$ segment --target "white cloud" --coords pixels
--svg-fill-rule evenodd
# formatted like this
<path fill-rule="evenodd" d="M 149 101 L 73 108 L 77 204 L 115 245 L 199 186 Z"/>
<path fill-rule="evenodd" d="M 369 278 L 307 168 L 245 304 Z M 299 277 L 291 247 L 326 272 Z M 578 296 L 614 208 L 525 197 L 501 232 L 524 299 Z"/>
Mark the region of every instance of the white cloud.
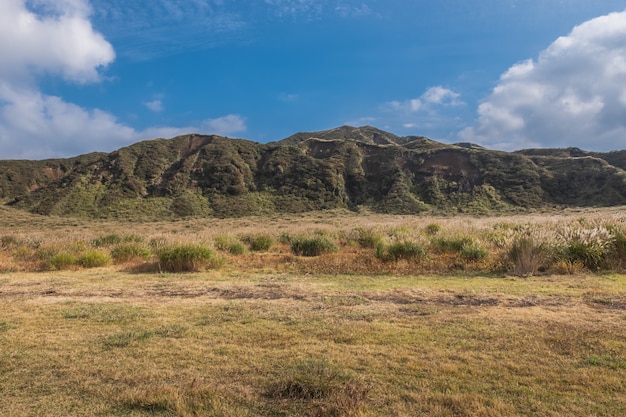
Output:
<path fill-rule="evenodd" d="M 243 132 L 247 129 L 245 121 L 245 118 L 240 115 L 230 114 L 225 116 L 213 119 L 209 119 L 202 122 L 200 130 L 208 134 L 214 134 L 227 136 L 235 133 L 239 133 Z"/>
<path fill-rule="evenodd" d="M 477 142 L 486 146 L 509 150 L 531 147 L 558 147 L 575 146 L 588 149 L 606 150 L 626 148 L 626 11 L 592 19 L 576 27 L 566 36 L 560 37 L 541 53 L 536 61 L 528 60 L 514 65 L 501 76 L 499 82 L 490 95 L 478 108 L 479 117 L 475 126 L 464 129 L 459 135 L 462 139 Z"/>
<path fill-rule="evenodd" d="M 32 90 L 17 90 L 0 84 L 0 95 L 6 103 L 0 107 L 0 149 L 2 149 L 2 159 L 37 159 L 53 157 L 66 157 L 94 151 L 110 151 L 137 141 L 159 137 L 166 138 L 195 132 L 199 133 L 226 134 L 246 131 L 245 118 L 236 114 L 203 121 L 197 126 L 171 127 L 153 127 L 139 131 L 118 121 L 114 115 L 99 109 L 87 110 L 71 103 L 67 103 L 59 97 L 51 96 Z"/>
<path fill-rule="evenodd" d="M 164 106 L 161 99 L 156 99 L 155 100 L 149 101 L 144 103 L 145 106 L 150 110 L 154 112 L 161 112 L 164 110 Z"/>
<path fill-rule="evenodd" d="M 88 18 L 89 6 L 85 0 L 40 0 L 35 3 L 44 14 L 37 14 L 26 6 L 25 0 L 1 0 L 0 6 L 0 77 L 3 81 L 20 82 L 28 82 L 32 76 L 41 73 L 49 73 L 62 76 L 68 80 L 81 83 L 97 81 L 100 77 L 98 70 L 112 62 L 115 56 L 112 46 L 98 33 L 93 28 Z"/>
<path fill-rule="evenodd" d="M 452 90 L 439 86 L 429 87 L 419 98 L 417 98 L 401 101 L 398 100 L 387 103 L 387 107 L 392 110 L 410 113 L 431 110 L 434 105 L 439 106 L 456 106 L 465 104 L 459 99 L 460 95 Z"/>
<path fill-rule="evenodd" d="M 36 159 L 50 157 L 65 157 L 93 151 L 110 151 L 139 140 L 160 137 L 169 137 L 192 132 L 203 132 L 224 134 L 245 131 L 245 119 L 237 115 L 228 115 L 220 118 L 207 120 L 195 126 L 177 127 L 153 127 L 143 130 L 137 130 L 121 122 L 112 114 L 99 109 L 86 109 L 56 96 L 48 95 L 41 91 L 37 82 L 41 75 L 46 74 L 63 77 L 67 81 L 82 83 L 101 81 L 100 69 L 113 61 L 115 55 L 112 47 L 101 34 L 94 30 L 89 19 L 91 9 L 87 0 L 0 0 L 0 111 L 0 146 L 2 159 L 17 158 Z M 153 111 L 163 111 L 163 102 L 158 98 L 144 104 Z"/>

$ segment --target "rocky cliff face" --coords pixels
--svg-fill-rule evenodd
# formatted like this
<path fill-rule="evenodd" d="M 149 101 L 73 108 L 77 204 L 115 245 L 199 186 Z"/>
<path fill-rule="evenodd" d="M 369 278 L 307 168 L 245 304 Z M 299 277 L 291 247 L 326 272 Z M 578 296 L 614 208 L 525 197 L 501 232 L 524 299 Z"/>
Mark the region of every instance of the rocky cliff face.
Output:
<path fill-rule="evenodd" d="M 411 214 L 425 211 L 482 213 L 538 208 L 549 205 L 582 206 L 626 205 L 626 152 L 594 153 L 573 149 L 520 151 L 513 153 L 493 151 L 471 144 L 446 145 L 421 137 L 400 137 L 371 127 L 355 128 L 345 126 L 327 131 L 297 134 L 278 142 L 264 144 L 215 136 L 187 135 L 168 140 L 162 139 L 141 142 L 108 154 L 96 153 L 73 158 L 43 161 L 0 161 L 0 196 L 6 204 L 36 213 L 72 216 L 137 218 L 173 218 L 189 216 L 234 216 L 340 208 L 373 210 L 378 212 Z"/>

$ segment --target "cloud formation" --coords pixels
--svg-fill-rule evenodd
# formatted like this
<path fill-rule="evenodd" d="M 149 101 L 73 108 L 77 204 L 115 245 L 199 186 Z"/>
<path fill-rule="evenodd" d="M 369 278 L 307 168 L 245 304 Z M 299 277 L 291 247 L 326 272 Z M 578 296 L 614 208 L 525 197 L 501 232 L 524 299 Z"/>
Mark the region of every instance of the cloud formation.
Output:
<path fill-rule="evenodd" d="M 464 104 L 460 99 L 460 94 L 441 86 L 435 86 L 427 89 L 420 97 L 403 101 L 393 101 L 387 104 L 391 109 L 410 113 L 421 111 L 425 111 L 433 107 L 433 105 L 442 106 L 456 106 Z"/>
<path fill-rule="evenodd" d="M 43 75 L 59 76 L 70 82 L 82 84 L 102 81 L 101 70 L 115 59 L 115 54 L 112 46 L 102 35 L 94 30 L 90 20 L 91 7 L 86 0 L 40 0 L 29 2 L 22 0 L 1 0 L 0 5 L 0 110 L 0 147 L 3 159 L 16 158 L 37 159 L 47 157 L 65 157 L 96 150 L 109 151 L 142 139 L 161 137 L 170 137 L 191 132 L 225 134 L 240 132 L 246 129 L 244 118 L 236 114 L 203 121 L 196 126 L 174 127 L 153 127 L 143 130 L 137 130 L 118 121 L 113 114 L 96 108 L 86 109 L 66 101 L 61 97 L 48 95 L 39 90 L 38 80 Z M 163 111 L 163 103 L 158 99 L 143 104 L 153 111 Z"/>
<path fill-rule="evenodd" d="M 154 99 L 156 100 L 149 101 L 144 103 L 145 106 L 150 110 L 154 112 L 160 112 L 164 111 L 164 106 L 162 100 L 158 99 Z"/>
<path fill-rule="evenodd" d="M 83 83 L 96 81 L 100 79 L 99 69 L 111 63 L 115 57 L 113 47 L 105 40 L 103 36 L 94 30 L 88 18 L 90 10 L 88 2 L 81 0 L 40 0 L 36 3 L 42 13 L 38 14 L 26 7 L 25 0 L 3 0 L 0 5 L 0 77 L 5 82 L 29 82 L 28 77 L 44 73 L 59 75 L 70 81 Z"/>
<path fill-rule="evenodd" d="M 575 27 L 567 36 L 560 37 L 541 53 L 536 61 L 531 59 L 512 66 L 502 75 L 492 93 L 478 108 L 478 119 L 475 126 L 464 129 L 459 135 L 462 139 L 479 143 L 489 147 L 510 150 L 533 147 L 560 147 L 575 146 L 583 148 L 591 142 L 596 150 L 623 149 L 626 145 L 626 11 L 595 18 Z"/>
<path fill-rule="evenodd" d="M 214 134 L 226 136 L 246 131 L 246 119 L 240 115 L 230 114 L 225 116 L 213 119 L 204 120 L 201 125 L 201 131 L 210 134 Z"/>

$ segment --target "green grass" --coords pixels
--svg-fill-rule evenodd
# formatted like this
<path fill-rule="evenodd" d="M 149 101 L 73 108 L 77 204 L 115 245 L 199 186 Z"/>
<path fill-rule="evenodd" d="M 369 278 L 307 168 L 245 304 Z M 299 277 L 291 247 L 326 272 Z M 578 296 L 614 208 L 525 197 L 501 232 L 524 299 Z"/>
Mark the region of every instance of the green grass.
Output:
<path fill-rule="evenodd" d="M 78 257 L 77 262 L 79 265 L 85 268 L 90 268 L 101 267 L 106 265 L 110 262 L 111 258 L 109 254 L 101 250 L 93 249 L 85 252 Z"/>
<path fill-rule="evenodd" d="M 339 249 L 338 245 L 329 237 L 321 235 L 310 237 L 300 237 L 296 238 L 291 241 L 291 250 L 293 254 L 300 256 L 305 256 L 310 257 L 319 256 L 325 254 L 337 252 Z"/>
<path fill-rule="evenodd" d="M 180 244 L 162 248 L 158 252 L 159 266 L 160 270 L 167 272 L 191 272 L 203 270 L 209 267 L 218 265 L 219 261 L 216 257 L 214 252 L 207 246 L 199 244 Z"/>

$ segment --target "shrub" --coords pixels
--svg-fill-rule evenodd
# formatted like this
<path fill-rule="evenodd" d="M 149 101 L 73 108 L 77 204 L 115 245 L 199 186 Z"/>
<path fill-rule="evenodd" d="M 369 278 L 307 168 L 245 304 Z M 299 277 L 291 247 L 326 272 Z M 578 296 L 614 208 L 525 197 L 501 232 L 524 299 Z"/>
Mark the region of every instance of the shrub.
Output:
<path fill-rule="evenodd" d="M 426 234 L 433 236 L 437 234 L 442 230 L 442 226 L 438 224 L 434 223 L 433 223 L 426 225 L 425 230 Z"/>
<path fill-rule="evenodd" d="M 158 253 L 159 262 L 159 266 L 162 271 L 171 272 L 187 272 L 198 271 L 207 267 L 219 264 L 219 261 L 212 250 L 208 247 L 204 245 L 192 244 L 181 244 L 179 245 L 174 245 L 160 249 Z"/>
<path fill-rule="evenodd" d="M 279 243 L 284 244 L 291 244 L 293 239 L 291 235 L 290 236 L 287 232 L 283 232 L 279 235 L 278 239 Z"/>
<path fill-rule="evenodd" d="M 77 262 L 79 265 L 85 268 L 91 268 L 104 266 L 110 262 L 110 257 L 107 253 L 100 250 L 89 250 L 81 255 L 78 259 Z"/>
<path fill-rule="evenodd" d="M 359 228 L 355 230 L 356 236 L 356 240 L 359 245 L 364 248 L 376 248 L 383 240 L 383 236 L 379 233 L 371 229 Z"/>
<path fill-rule="evenodd" d="M 535 275 L 546 262 L 548 258 L 548 252 L 543 244 L 537 242 L 531 237 L 524 236 L 515 239 L 508 250 L 507 257 L 510 265 L 512 273 L 519 276 L 526 277 Z"/>
<path fill-rule="evenodd" d="M 559 246 L 558 251 L 559 259 L 571 263 L 581 262 L 588 269 L 594 271 L 607 267 L 614 248 L 616 239 L 609 229 L 602 227 L 575 229 L 571 228 L 567 229 L 562 232 L 562 242 Z"/>
<path fill-rule="evenodd" d="M 266 251 L 270 249 L 274 245 L 274 241 L 271 235 L 265 234 L 257 235 L 249 238 L 250 249 L 254 251 Z"/>
<path fill-rule="evenodd" d="M 417 242 L 405 240 L 407 241 L 396 242 L 386 246 L 382 242 L 377 246 L 376 257 L 384 261 L 396 261 L 402 259 L 408 260 L 417 259 L 422 259 L 426 258 L 426 250 Z"/>
<path fill-rule="evenodd" d="M 219 235 L 214 237 L 214 244 L 216 249 L 221 250 L 228 251 L 230 246 L 235 242 L 238 241 L 236 238 L 230 235 Z"/>
<path fill-rule="evenodd" d="M 468 261 L 477 261 L 486 258 L 489 252 L 484 248 L 474 243 L 471 244 L 465 245 L 460 249 L 459 253 L 462 258 Z"/>
<path fill-rule="evenodd" d="M 142 237 L 132 234 L 122 236 L 117 234 L 110 234 L 103 236 L 99 237 L 91 241 L 91 245 L 95 247 L 104 247 L 116 245 L 122 243 L 128 243 L 133 242 L 138 243 L 143 241 Z"/>
<path fill-rule="evenodd" d="M 318 235 L 310 238 L 302 237 L 292 240 L 291 245 L 291 249 L 292 253 L 298 256 L 318 256 L 324 254 L 337 252 L 339 248 L 337 244 L 329 238 L 325 236 Z"/>
<path fill-rule="evenodd" d="M 474 244 L 473 240 L 469 237 L 465 236 L 464 237 L 448 238 L 438 238 L 433 240 L 432 243 L 434 247 L 441 251 L 446 252 L 461 253 L 462 249 L 466 247 L 470 246 Z"/>
<path fill-rule="evenodd" d="M 54 269 L 60 270 L 67 269 L 76 265 L 77 263 L 77 259 L 75 255 L 66 252 L 62 252 L 51 256 L 48 262 L 49 266 Z"/>
<path fill-rule="evenodd" d="M 116 263 L 122 263 L 140 259 L 145 259 L 149 258 L 151 254 L 150 250 L 142 245 L 135 243 L 129 243 L 123 244 L 117 246 L 111 250 L 111 256 Z"/>
<path fill-rule="evenodd" d="M 122 242 L 122 238 L 120 235 L 116 234 L 111 234 L 103 236 L 102 236 L 92 240 L 91 244 L 95 247 L 103 247 L 110 246 L 118 244 Z"/>
<path fill-rule="evenodd" d="M 228 247 L 228 252 L 233 255 L 242 255 L 248 252 L 247 247 L 241 242 L 232 242 Z"/>

